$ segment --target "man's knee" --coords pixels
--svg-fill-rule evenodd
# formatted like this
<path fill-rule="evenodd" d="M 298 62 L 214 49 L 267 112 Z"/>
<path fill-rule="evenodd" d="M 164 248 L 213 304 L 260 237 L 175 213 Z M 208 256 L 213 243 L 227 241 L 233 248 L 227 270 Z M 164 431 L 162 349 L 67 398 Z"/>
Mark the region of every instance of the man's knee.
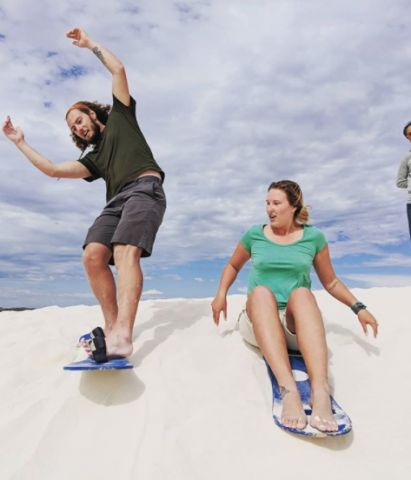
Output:
<path fill-rule="evenodd" d="M 142 253 L 142 248 L 131 245 L 115 244 L 113 253 L 115 266 L 118 268 L 120 264 L 123 260 L 132 263 L 139 263 Z"/>
<path fill-rule="evenodd" d="M 90 243 L 85 247 L 83 254 L 83 264 L 86 270 L 89 271 L 96 268 L 106 267 L 109 263 L 110 259 L 112 255 L 111 250 L 103 244 L 94 243 Z"/>

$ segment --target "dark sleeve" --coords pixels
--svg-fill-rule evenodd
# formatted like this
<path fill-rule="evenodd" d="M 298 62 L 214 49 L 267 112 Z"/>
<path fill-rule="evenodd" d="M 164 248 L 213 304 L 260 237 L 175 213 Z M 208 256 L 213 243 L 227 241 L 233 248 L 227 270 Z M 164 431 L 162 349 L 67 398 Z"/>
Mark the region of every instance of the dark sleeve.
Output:
<path fill-rule="evenodd" d="M 128 106 L 124 105 L 118 98 L 113 95 L 113 105 L 112 110 L 121 112 L 134 118 L 136 118 L 136 103 L 135 99 L 131 96 L 130 97 L 130 105 Z"/>
<path fill-rule="evenodd" d="M 98 169 L 93 161 L 93 153 L 91 152 L 82 158 L 78 159 L 78 161 L 82 164 L 90 171 L 91 174 L 92 175 L 83 179 L 87 181 L 91 182 L 98 179 L 102 177 L 102 176 Z"/>

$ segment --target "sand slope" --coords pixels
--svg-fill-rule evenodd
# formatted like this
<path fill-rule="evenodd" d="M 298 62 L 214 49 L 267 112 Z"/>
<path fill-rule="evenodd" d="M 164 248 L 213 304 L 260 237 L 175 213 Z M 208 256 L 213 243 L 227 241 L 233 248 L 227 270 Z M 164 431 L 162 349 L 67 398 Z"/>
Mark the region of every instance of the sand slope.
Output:
<path fill-rule="evenodd" d="M 330 477 L 334 480 L 350 478 L 395 480 L 407 478 L 411 469 L 409 442 L 411 423 L 408 405 L 411 372 L 409 354 L 411 323 L 408 311 L 411 287 L 393 289 L 385 288 L 353 291 L 379 319 L 381 332 L 377 340 L 365 337 L 354 315 L 325 292 L 316 293 L 326 320 L 330 353 L 330 373 L 336 399 L 352 417 L 354 433 L 339 439 L 306 440 L 289 435 L 276 428 L 271 418 L 271 392 L 265 366 L 258 352 L 243 343 L 236 328 L 236 319 L 246 297 L 237 295 L 229 297 L 229 320 L 217 329 L 211 321 L 210 299 L 191 300 L 183 299 L 147 301 L 141 303 L 135 330 L 135 352 L 131 358 L 136 369 L 122 372 L 64 372 L 61 366 L 83 355 L 75 346 L 77 337 L 102 322 L 99 308 L 82 306 L 64 308 L 50 307 L 33 311 L 0 313 L 0 351 L 2 370 L 0 381 L 0 479 L 127 479 L 150 480 L 288 479 Z"/>

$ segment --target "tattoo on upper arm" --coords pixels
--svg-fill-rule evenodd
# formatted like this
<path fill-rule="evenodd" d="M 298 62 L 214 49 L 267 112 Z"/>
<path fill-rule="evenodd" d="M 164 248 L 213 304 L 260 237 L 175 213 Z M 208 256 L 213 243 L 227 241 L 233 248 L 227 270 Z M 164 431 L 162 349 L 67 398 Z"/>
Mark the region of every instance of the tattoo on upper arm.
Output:
<path fill-rule="evenodd" d="M 105 59 L 103 54 L 99 48 L 98 46 L 97 46 L 93 48 L 92 51 L 103 64 L 106 64 Z"/>

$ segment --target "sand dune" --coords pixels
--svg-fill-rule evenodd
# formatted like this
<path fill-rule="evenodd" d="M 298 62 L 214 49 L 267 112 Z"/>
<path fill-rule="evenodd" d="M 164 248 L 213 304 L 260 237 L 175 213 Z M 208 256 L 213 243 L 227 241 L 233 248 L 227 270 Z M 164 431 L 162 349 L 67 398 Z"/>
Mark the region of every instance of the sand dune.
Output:
<path fill-rule="evenodd" d="M 271 392 L 265 365 L 258 351 L 246 346 L 236 329 L 236 319 L 246 297 L 238 295 L 229 297 L 229 320 L 217 329 L 211 321 L 210 299 L 189 300 L 185 299 L 145 301 L 141 304 L 136 324 L 132 370 L 120 372 L 64 372 L 61 366 L 84 355 L 75 345 L 77 337 L 102 322 L 99 307 L 78 306 L 65 308 L 51 307 L 30 311 L 0 313 L 0 332 L 2 373 L 0 379 L 0 479 L 120 479 L 157 480 L 282 479 L 346 478 L 395 480 L 407 478 L 411 469 L 409 434 L 411 426 L 408 398 L 411 393 L 409 347 L 411 328 L 408 303 L 411 296 L 411 287 L 393 289 L 383 288 L 353 291 L 376 315 L 381 329 L 379 338 L 365 337 L 354 315 L 325 292 L 316 292 L 326 323 L 330 353 L 330 373 L 335 397 L 352 418 L 354 431 L 344 438 L 305 440 L 282 432 L 274 425 L 271 415 Z"/>

